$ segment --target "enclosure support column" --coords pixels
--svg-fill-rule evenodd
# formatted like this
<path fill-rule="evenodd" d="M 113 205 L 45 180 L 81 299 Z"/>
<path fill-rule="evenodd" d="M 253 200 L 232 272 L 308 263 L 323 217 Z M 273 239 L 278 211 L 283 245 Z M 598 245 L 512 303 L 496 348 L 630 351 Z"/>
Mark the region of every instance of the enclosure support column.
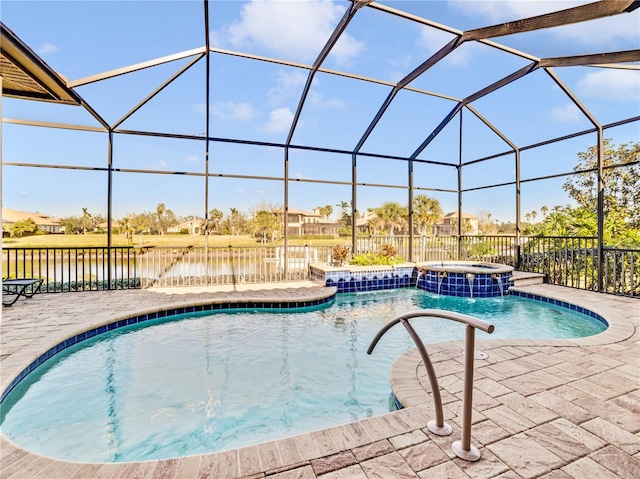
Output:
<path fill-rule="evenodd" d="M 458 234 L 457 238 L 458 242 L 457 247 L 457 259 L 462 261 L 462 137 L 463 131 L 462 114 L 462 110 L 460 110 L 459 138 L 459 162 L 457 170 L 458 188 L 458 214 L 457 229 Z"/>
<path fill-rule="evenodd" d="M 604 277 L 604 270 L 603 266 L 604 260 L 603 256 L 604 230 L 604 192 L 603 163 L 604 148 L 603 139 L 603 128 L 598 124 L 597 135 L 598 133 L 597 165 L 598 169 L 597 174 L 597 186 L 598 190 L 597 203 L 597 230 L 598 244 L 597 248 L 598 260 L 598 284 L 597 288 L 598 292 L 603 292 Z"/>
<path fill-rule="evenodd" d="M 108 286 L 107 289 L 111 290 L 112 274 L 112 223 L 113 219 L 112 206 L 113 171 L 113 131 L 109 129 L 108 138 L 108 154 L 107 203 L 107 282 Z"/>
<path fill-rule="evenodd" d="M 288 248 L 288 220 L 289 198 L 289 147 L 285 146 L 284 165 L 284 196 L 283 217 L 284 239 L 284 256 L 283 271 L 285 282 L 288 278 L 288 255 L 289 257 Z"/>
<path fill-rule="evenodd" d="M 415 261 L 413 250 L 414 232 L 414 207 L 413 203 L 414 193 L 413 189 L 414 185 L 413 170 L 414 170 L 413 159 L 409 159 L 408 164 L 408 228 L 409 236 L 408 255 L 410 263 Z"/>
<path fill-rule="evenodd" d="M 520 256 L 521 248 L 520 244 L 521 226 L 521 186 L 520 179 L 521 181 L 520 168 L 520 150 L 516 148 L 515 155 L 515 164 L 516 186 L 516 197 L 515 199 L 516 213 L 515 250 L 515 262 L 514 266 L 516 270 L 520 268 Z"/>
<path fill-rule="evenodd" d="M 356 250 L 357 230 L 355 214 L 356 210 L 357 200 L 357 187 L 356 183 L 357 179 L 357 165 L 356 154 L 352 152 L 352 200 L 351 215 L 352 243 L 352 253 L 353 255 L 357 254 Z"/>
<path fill-rule="evenodd" d="M 208 215 L 209 209 L 208 197 L 209 193 L 209 159 L 210 115 L 210 60 L 209 39 L 208 2 L 205 0 L 204 5 L 205 42 L 206 48 L 205 59 L 206 63 L 205 86 L 205 109 L 206 113 L 205 126 L 206 131 L 205 146 L 205 212 L 204 216 L 205 220 L 205 233 L 204 244 L 205 266 L 205 285 L 209 285 L 209 257 L 208 250 L 209 228 L 209 219 Z"/>

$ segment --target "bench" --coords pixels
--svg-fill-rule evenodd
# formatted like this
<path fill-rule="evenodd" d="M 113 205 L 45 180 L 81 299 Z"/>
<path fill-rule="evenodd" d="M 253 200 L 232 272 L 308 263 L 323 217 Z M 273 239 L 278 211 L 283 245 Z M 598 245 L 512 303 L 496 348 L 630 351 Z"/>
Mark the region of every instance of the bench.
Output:
<path fill-rule="evenodd" d="M 44 280 L 40 278 L 24 278 L 22 279 L 3 279 L 2 281 L 3 303 L 2 301 L 3 306 L 11 306 L 22 296 L 26 298 L 30 298 L 39 291 Z M 5 295 L 9 299 L 5 300 Z"/>

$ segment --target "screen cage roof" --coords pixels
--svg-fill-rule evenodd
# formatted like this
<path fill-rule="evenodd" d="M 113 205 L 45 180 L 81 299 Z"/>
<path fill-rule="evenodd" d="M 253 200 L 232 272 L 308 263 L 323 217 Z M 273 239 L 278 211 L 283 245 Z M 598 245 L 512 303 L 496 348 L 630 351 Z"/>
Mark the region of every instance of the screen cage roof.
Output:
<path fill-rule="evenodd" d="M 18 36 L 32 16 L 14 4 L 5 9 L 2 27 L 1 72 L 4 97 L 60 103 L 83 111 L 84 117 L 68 113 L 68 107 L 56 120 L 25 118 L 20 106 L 5 105 L 16 117 L 2 118 L 5 124 L 48 127 L 110 134 L 105 164 L 52 164 L 4 155 L 3 165 L 128 173 L 177 174 L 204 178 L 206 191 L 212 178 L 283 180 L 282 203 L 286 209 L 304 207 L 290 202 L 290 183 L 329 184 L 350 188 L 351 204 L 359 208 L 358 187 L 397 187 L 408 190 L 410 199 L 415 191 L 461 193 L 486 188 L 515 185 L 516 222 L 520 222 L 519 197 L 520 170 L 516 165 L 513 178 L 463 187 L 455 172 L 506 157 L 519 162 L 519 152 L 599 131 L 597 144 L 602 141 L 602 129 L 638 122 L 637 106 L 619 110 L 620 116 L 601 115 L 597 104 L 586 102 L 574 87 L 578 81 L 563 79 L 562 70 L 624 71 L 638 73 L 640 58 L 637 34 L 630 42 L 588 47 L 567 41 L 555 43 L 551 50 L 539 39 L 559 31 L 575 32 L 585 28 L 595 32 L 614 21 L 638 22 L 639 1 L 559 2 L 546 7 L 548 11 L 494 23 L 473 15 L 475 2 L 457 2 L 459 23 L 456 27 L 439 22 L 449 5 L 445 2 L 376 2 L 359 0 L 328 2 L 114 2 L 105 7 L 122 22 L 120 30 L 108 24 L 110 17 L 86 17 L 89 3 L 63 2 L 53 9 L 62 19 L 51 18 L 48 32 L 31 33 L 23 42 Z M 197 141 L 205 150 L 205 160 L 197 169 L 159 168 L 114 162 L 114 137 L 120 135 Z M 500 112 L 510 112 L 543 101 L 544 97 L 532 95 L 533 77 L 547 80 L 550 92 L 563 98 L 580 116 L 579 128 L 556 132 L 539 123 L 529 126 L 527 135 L 511 134 L 511 119 L 500 118 Z M 209 164 L 226 144 L 277 149 L 285 167 L 225 172 Z M 288 171 L 288 157 L 303 153 L 337 155 L 350 165 L 338 176 L 320 180 Z M 409 164 L 404 185 L 390 179 L 388 184 L 355 172 L 359 160 L 370 159 L 373 169 L 385 169 L 389 159 Z M 271 109 L 269 120 L 245 135 L 234 121 L 259 116 L 250 104 L 256 91 L 273 104 L 286 95 L 288 107 Z M 41 41 L 66 28 L 73 46 L 65 56 L 48 54 L 52 68 L 27 43 Z M 480 145 L 492 136 L 493 148 L 463 149 L 463 116 L 485 130 Z M 445 185 L 415 182 L 412 172 L 421 165 L 453 171 L 454 179 Z M 201 121 L 186 121 L 167 128 L 159 119 L 177 117 L 194 92 L 197 85 Z M 251 28 L 250 23 L 273 7 L 273 18 L 284 23 Z M 324 27 L 314 30 L 295 28 L 308 10 Z M 457 75 L 453 66 L 472 58 L 477 68 Z M 163 110 L 147 108 L 170 93 L 176 98 Z M 148 15 L 146 22 L 157 27 L 146 36 L 139 27 L 141 11 Z M 323 98 L 322 87 L 329 85 L 344 96 L 338 99 Z M 449 154 L 430 154 L 432 145 L 448 142 Z M 350 107 L 330 116 L 323 113 L 352 101 Z M 112 187 L 109 181 L 107 214 L 112 219 Z M 409 33 L 422 42 L 418 49 L 404 39 Z M 203 204 L 205 217 L 212 204 L 206 192 Z M 529 179 L 566 175 L 562 173 L 529 175 Z M 394 71 L 379 69 L 382 63 L 396 67 Z M 250 71 L 248 65 L 260 65 Z"/>

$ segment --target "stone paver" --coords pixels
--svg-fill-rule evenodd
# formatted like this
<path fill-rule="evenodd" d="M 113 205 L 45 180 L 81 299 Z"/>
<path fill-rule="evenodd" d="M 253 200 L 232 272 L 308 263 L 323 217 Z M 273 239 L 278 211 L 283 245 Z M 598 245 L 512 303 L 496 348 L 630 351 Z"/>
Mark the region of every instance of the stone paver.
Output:
<path fill-rule="evenodd" d="M 159 479 L 234 478 L 259 479 L 518 479 L 539 477 L 545 479 L 636 479 L 640 474 L 640 300 L 537 284 L 518 289 L 586 307 L 606 318 L 611 327 L 597 336 L 570 340 L 476 340 L 476 349 L 489 355 L 475 360 L 472 442 L 483 454 L 479 462 L 465 462 L 454 455 L 450 443 L 461 438 L 463 385 L 462 341 L 427 346 L 438 375 L 446 422 L 454 428 L 451 436 L 436 436 L 426 428 L 427 421 L 435 418 L 431 389 L 421 357 L 413 350 L 398 358 L 390 372 L 393 391 L 407 409 L 306 434 L 224 452 L 141 463 L 113 464 L 81 464 L 50 459 L 22 450 L 0 434 L 0 479 L 67 479 L 122 478 Z M 0 387 L 4 390 L 12 379 L 42 353 L 74 334 L 131 316 L 188 305 L 255 300 L 274 302 L 290 302 L 328 297 L 336 292 L 309 282 L 280 284 L 158 289 L 69 294 L 41 294 L 3 310 L 0 325 Z"/>

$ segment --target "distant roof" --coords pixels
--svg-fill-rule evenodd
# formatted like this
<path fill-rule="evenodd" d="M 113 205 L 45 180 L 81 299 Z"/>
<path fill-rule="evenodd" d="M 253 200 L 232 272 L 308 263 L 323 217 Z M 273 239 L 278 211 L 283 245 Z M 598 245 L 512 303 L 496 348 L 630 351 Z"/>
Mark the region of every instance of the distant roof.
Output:
<path fill-rule="evenodd" d="M 317 213 L 312 211 L 306 210 L 293 209 L 289 208 L 288 211 L 289 214 L 298 214 L 306 216 L 316 217 L 320 217 L 321 216 Z M 280 209 L 281 213 L 282 209 Z"/>
<path fill-rule="evenodd" d="M 42 226 L 47 225 L 61 225 L 61 221 L 44 214 L 37 212 L 26 212 L 2 207 L 2 223 L 13 223 L 26 220 L 32 218 L 36 225 Z"/>
<path fill-rule="evenodd" d="M 458 217 L 458 213 L 457 211 L 454 211 L 447 213 L 442 217 L 445 218 L 456 218 Z M 462 218 L 475 219 L 479 218 L 478 217 L 474 215 L 468 213 L 462 212 Z"/>

